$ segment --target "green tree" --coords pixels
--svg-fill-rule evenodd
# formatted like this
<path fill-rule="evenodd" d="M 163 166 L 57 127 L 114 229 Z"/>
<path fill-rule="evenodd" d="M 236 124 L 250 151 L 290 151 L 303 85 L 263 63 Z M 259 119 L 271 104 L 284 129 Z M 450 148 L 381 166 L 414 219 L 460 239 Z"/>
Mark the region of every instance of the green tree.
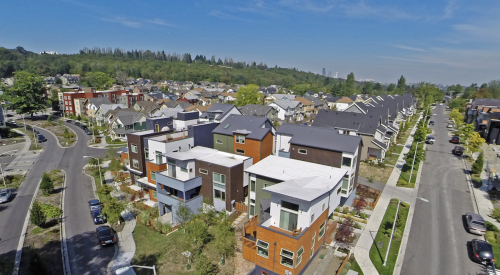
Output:
<path fill-rule="evenodd" d="M 470 137 L 467 141 L 467 147 L 469 151 L 473 153 L 478 152 L 481 150 L 482 144 L 486 142 L 485 139 L 480 136 L 479 134 L 480 133 L 474 132 L 472 133 L 471 133 Z"/>
<path fill-rule="evenodd" d="M 388 93 L 389 92 L 393 92 L 396 87 L 397 86 L 393 83 L 390 83 L 387 88 Z"/>
<path fill-rule="evenodd" d="M 403 75 L 399 78 L 401 79 L 398 79 L 397 87 L 403 94 L 406 90 L 406 81 Z"/>
<path fill-rule="evenodd" d="M 107 215 L 108 221 L 111 223 L 116 223 L 120 220 L 121 214 L 125 209 L 125 204 L 121 201 L 114 197 L 109 198 L 111 199 L 105 201 L 104 204 L 103 212 Z"/>
<path fill-rule="evenodd" d="M 111 88 L 114 81 L 110 76 L 103 72 L 89 72 L 85 74 L 85 78 L 81 81 L 85 84 L 98 90 L 103 90 L 109 88 Z"/>
<path fill-rule="evenodd" d="M 195 259 L 194 265 L 195 265 L 197 275 L 208 275 L 217 274 L 217 266 L 214 265 L 209 258 L 202 254 L 199 254 Z"/>
<path fill-rule="evenodd" d="M 185 203 L 179 202 L 178 205 L 176 212 L 176 218 L 175 216 L 176 222 L 178 222 L 183 229 L 184 227 L 184 235 L 186 232 L 185 225 L 187 221 L 189 221 L 192 215 L 192 211 L 191 210 Z"/>
<path fill-rule="evenodd" d="M 45 263 L 41 256 L 34 250 L 30 250 L 29 257 L 29 261 L 28 268 L 30 272 L 30 274 L 45 275 L 51 274 L 48 271 Z"/>
<path fill-rule="evenodd" d="M 54 185 L 52 180 L 48 174 L 47 173 L 43 173 L 40 185 L 40 189 L 41 189 L 43 194 L 46 195 L 48 195 L 52 193 L 54 189 Z"/>
<path fill-rule="evenodd" d="M 42 228 L 45 226 L 46 218 L 45 214 L 42 210 L 42 208 L 40 204 L 36 201 L 35 201 L 32 206 L 31 210 L 30 211 L 30 221 L 35 225 L 41 228 Z"/>
<path fill-rule="evenodd" d="M 470 138 L 472 133 L 474 132 L 474 128 L 475 128 L 473 123 L 469 124 L 466 124 L 462 127 L 460 128 L 459 133 L 460 138 L 461 138 L 466 141 L 468 141 Z"/>
<path fill-rule="evenodd" d="M 233 255 L 235 251 L 236 243 L 234 230 L 232 226 L 232 222 L 230 221 L 229 217 L 224 211 L 219 214 L 219 220 L 216 226 L 215 235 L 215 246 L 217 250 L 221 256 L 223 260 L 227 257 Z"/>
<path fill-rule="evenodd" d="M 352 95 L 356 93 L 357 92 L 355 84 L 355 79 L 354 74 L 352 71 L 347 77 L 347 79 L 345 83 L 346 87 L 346 92 L 347 90 L 348 95 Z"/>
<path fill-rule="evenodd" d="M 47 107 L 46 101 L 47 103 L 46 91 L 43 78 L 34 74 L 24 71 L 19 71 L 14 74 L 15 81 L 12 87 L 6 88 L 3 98 L 7 102 L 6 106 L 10 109 L 15 110 L 17 114 L 30 114 L 32 119 L 34 113 L 44 111 Z"/>
<path fill-rule="evenodd" d="M 199 219 L 195 219 L 190 222 L 186 225 L 186 231 L 188 235 L 193 240 L 194 246 L 198 251 L 201 247 L 202 247 L 209 241 L 209 237 L 210 237 L 208 229 L 208 225 L 206 222 Z"/>
<path fill-rule="evenodd" d="M 58 207 L 54 206 L 50 204 L 40 204 L 42 211 L 48 219 L 49 218 L 57 218 L 61 216 L 62 214 L 62 210 Z"/>
<path fill-rule="evenodd" d="M 311 89 L 311 85 L 309 84 L 298 84 L 294 86 L 293 85 L 292 91 L 293 89 L 294 94 L 302 96 L 306 93 L 305 92 L 312 90 Z"/>
<path fill-rule="evenodd" d="M 263 95 L 263 94 L 259 93 L 258 88 L 259 88 L 257 85 L 251 84 L 244 87 L 240 87 L 237 92 L 236 97 L 235 105 L 238 106 L 244 106 L 248 104 L 261 104 L 261 99 Z"/>
<path fill-rule="evenodd" d="M 480 153 L 478 157 L 472 166 L 471 169 L 472 174 L 480 174 L 483 168 L 484 164 L 484 158 L 483 153 Z"/>
<path fill-rule="evenodd" d="M 114 189 L 111 185 L 107 184 L 104 184 L 100 186 L 97 190 L 98 193 L 101 194 L 105 195 L 106 196 L 110 194 Z"/>
<path fill-rule="evenodd" d="M 463 126 L 464 122 L 464 115 L 459 112 L 458 108 L 454 108 L 450 114 L 450 117 L 453 121 L 455 125 L 456 128 L 459 129 Z"/>
<path fill-rule="evenodd" d="M 49 99 L 49 101 L 53 111 L 59 111 L 60 108 L 59 103 L 60 103 L 59 100 L 58 91 L 54 89 L 51 90 L 51 95 Z"/>

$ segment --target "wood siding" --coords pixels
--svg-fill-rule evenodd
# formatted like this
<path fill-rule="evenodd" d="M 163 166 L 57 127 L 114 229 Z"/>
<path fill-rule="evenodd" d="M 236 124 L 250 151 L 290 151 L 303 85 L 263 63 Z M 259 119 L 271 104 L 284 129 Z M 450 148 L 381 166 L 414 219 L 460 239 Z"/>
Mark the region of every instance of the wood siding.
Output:
<path fill-rule="evenodd" d="M 340 168 L 342 163 L 342 152 L 339 152 L 322 149 L 315 148 L 303 146 L 292 144 L 290 144 L 290 158 L 309 162 L 324 165 Z M 300 149 L 308 150 L 306 154 L 298 153 L 299 148 Z"/>
<path fill-rule="evenodd" d="M 156 172 L 161 171 L 167 169 L 167 164 L 165 163 L 160 165 L 146 161 L 146 173 L 148 178 L 148 182 L 153 183 L 151 184 L 156 184 L 156 181 L 153 181 L 151 178 L 151 171 L 155 171 Z"/>
<path fill-rule="evenodd" d="M 126 153 L 122 152 L 121 155 L 121 161 L 123 166 L 124 166 L 126 165 L 125 160 L 129 160 L 129 156 L 128 153 Z"/>
<path fill-rule="evenodd" d="M 248 206 L 241 203 L 240 202 L 236 202 L 235 205 L 235 207 L 234 208 L 240 211 L 244 212 L 248 212 Z"/>
<path fill-rule="evenodd" d="M 264 138 L 261 143 L 261 153 L 259 161 L 273 154 L 274 135 L 273 135 L 271 131 L 264 137 Z M 258 162 L 254 160 L 254 164 Z"/>

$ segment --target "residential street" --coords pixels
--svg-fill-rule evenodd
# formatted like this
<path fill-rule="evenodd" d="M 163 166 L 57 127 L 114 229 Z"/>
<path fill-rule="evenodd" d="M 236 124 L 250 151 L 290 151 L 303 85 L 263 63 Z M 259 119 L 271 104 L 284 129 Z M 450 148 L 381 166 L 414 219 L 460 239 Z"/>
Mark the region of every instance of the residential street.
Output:
<path fill-rule="evenodd" d="M 428 150 L 421 177 L 418 196 L 428 199 L 428 203 L 417 201 L 411 227 L 408 243 L 401 273 L 406 275 L 435 274 L 475 274 L 481 270 L 481 266 L 472 261 L 469 255 L 470 248 L 467 241 L 481 237 L 467 233 L 462 214 L 474 211 L 460 157 L 454 156 L 451 152 L 455 145 L 449 142 L 450 138 L 446 127 L 448 118 L 444 113 L 445 105 L 435 107 L 431 120 L 435 121 L 435 126 L 429 127 L 435 132 L 431 134 L 436 140 L 435 144 L 427 146 Z"/>
<path fill-rule="evenodd" d="M 82 156 L 99 156 L 103 157 L 106 151 L 102 149 L 94 149 L 87 147 L 87 142 L 90 138 L 79 127 L 65 123 L 65 125 L 71 128 L 78 136 L 78 141 L 74 147 L 66 149 L 58 168 L 66 171 L 67 175 L 67 186 L 65 198 L 65 207 L 64 215 L 66 227 L 66 233 L 71 272 L 72 275 L 96 274 L 105 274 L 108 263 L 111 261 L 115 251 L 114 246 L 103 247 L 99 244 L 95 235 L 95 231 L 96 225 L 94 225 L 89 213 L 88 201 L 94 199 L 94 195 L 90 178 L 82 173 L 83 166 L 90 160 Z"/>

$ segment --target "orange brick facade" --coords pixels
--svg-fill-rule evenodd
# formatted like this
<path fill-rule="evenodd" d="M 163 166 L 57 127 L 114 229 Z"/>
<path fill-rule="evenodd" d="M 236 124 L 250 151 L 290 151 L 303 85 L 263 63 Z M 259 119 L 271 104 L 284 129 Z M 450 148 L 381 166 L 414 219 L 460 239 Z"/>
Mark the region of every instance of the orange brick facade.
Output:
<path fill-rule="evenodd" d="M 234 152 L 232 153 L 238 154 L 237 149 L 244 150 L 244 155 L 253 158 L 253 164 L 254 164 L 272 154 L 273 142 L 273 136 L 271 132 L 269 132 L 262 141 L 250 139 L 245 139 L 245 143 L 241 144 L 236 142 L 236 135 L 233 136 L 234 148 Z"/>

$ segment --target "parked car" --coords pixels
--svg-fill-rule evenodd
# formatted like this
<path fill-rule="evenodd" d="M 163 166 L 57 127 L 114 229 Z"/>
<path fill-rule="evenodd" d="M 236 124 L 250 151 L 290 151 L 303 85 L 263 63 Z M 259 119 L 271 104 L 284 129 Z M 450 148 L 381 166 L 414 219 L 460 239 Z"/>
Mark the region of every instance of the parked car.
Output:
<path fill-rule="evenodd" d="M 91 211 L 97 210 L 101 210 L 101 204 L 99 200 L 95 199 L 88 201 L 89 205 Z"/>
<path fill-rule="evenodd" d="M 42 136 L 44 135 L 39 134 L 37 135 L 38 141 L 39 142 L 43 142 L 47 141 L 46 137 Z"/>
<path fill-rule="evenodd" d="M 485 235 L 486 233 L 486 229 L 485 225 L 484 220 L 479 214 L 471 213 L 469 213 L 469 212 L 465 214 L 465 217 L 467 224 L 469 232 L 474 234 L 481 235 Z"/>
<path fill-rule="evenodd" d="M 434 124 L 434 121 L 430 121 L 429 124 L 430 126 L 434 126 L 435 122 Z"/>
<path fill-rule="evenodd" d="M 107 226 L 101 226 L 96 229 L 96 235 L 98 239 L 100 244 L 103 245 L 112 244 L 116 243 L 116 237 L 114 231 L 111 227 Z"/>
<path fill-rule="evenodd" d="M 103 224 L 107 222 L 107 218 L 105 214 L 106 213 L 103 213 L 101 209 L 96 209 L 98 210 L 91 210 L 90 213 L 93 220 L 94 224 Z"/>
<path fill-rule="evenodd" d="M 76 121 L 74 124 L 75 125 L 80 127 L 81 124 L 80 123 Z"/>
<path fill-rule="evenodd" d="M 93 133 L 87 128 L 84 129 L 84 130 L 87 135 L 91 135 Z"/>
<path fill-rule="evenodd" d="M 492 247 L 488 242 L 481 240 L 477 239 L 473 239 L 471 242 L 472 251 L 473 257 L 474 260 L 481 263 L 485 265 L 490 265 L 494 264 L 494 257 L 492 249 Z"/>
<path fill-rule="evenodd" d="M 2 189 L 4 190 L 0 190 L 0 203 L 5 203 L 11 201 L 13 198 L 13 194 L 11 190 L 12 189 Z"/>
<path fill-rule="evenodd" d="M 66 120 L 67 123 L 72 123 L 74 121 L 72 120 Z"/>
<path fill-rule="evenodd" d="M 432 145 L 435 141 L 434 137 L 430 136 L 427 136 L 425 143 L 430 144 Z"/>
<path fill-rule="evenodd" d="M 13 115 L 11 114 L 7 114 L 6 117 L 13 117 Z"/>
<path fill-rule="evenodd" d="M 448 125 L 447 123 L 447 128 L 453 128 L 453 124 L 449 123 Z"/>
<path fill-rule="evenodd" d="M 460 146 L 455 146 L 455 147 L 452 152 L 454 153 L 452 154 L 459 155 L 463 155 L 464 149 L 464 147 Z"/>
<path fill-rule="evenodd" d="M 459 144 L 460 142 L 459 137 L 452 137 L 450 142 L 452 143 Z"/>

